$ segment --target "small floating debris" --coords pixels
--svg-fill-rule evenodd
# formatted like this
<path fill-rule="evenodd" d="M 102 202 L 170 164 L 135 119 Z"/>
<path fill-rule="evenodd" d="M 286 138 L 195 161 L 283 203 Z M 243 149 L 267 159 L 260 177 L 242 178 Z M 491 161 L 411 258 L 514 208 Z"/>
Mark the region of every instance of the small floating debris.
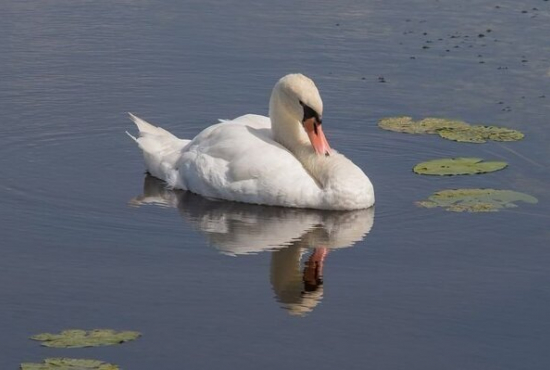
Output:
<path fill-rule="evenodd" d="M 114 345 L 134 340 L 141 336 L 140 332 L 131 331 L 122 331 L 118 332 L 110 329 L 96 329 L 91 331 L 79 330 L 65 330 L 58 334 L 45 333 L 32 336 L 31 339 L 42 342 L 41 345 L 46 347 L 63 348 L 73 348 L 92 347 Z"/>
<path fill-rule="evenodd" d="M 41 363 L 22 363 L 20 367 L 21 370 L 119 370 L 119 366 L 96 360 L 86 359 L 58 358 L 47 358 Z"/>
<path fill-rule="evenodd" d="M 532 204 L 539 203 L 535 197 L 522 193 L 509 190 L 483 189 L 450 189 L 436 192 L 423 201 L 416 202 L 417 206 L 428 208 L 432 208 L 441 207 L 448 211 L 457 212 L 496 212 L 506 208 L 514 208 L 518 206 L 514 203 L 519 201 Z"/>
<path fill-rule="evenodd" d="M 424 175 L 441 176 L 470 175 L 488 173 L 498 171 L 506 168 L 508 164 L 502 161 L 484 161 L 480 158 L 470 158 L 460 157 L 458 158 L 447 158 L 431 160 L 417 164 L 412 170 L 417 174 Z"/>
<path fill-rule="evenodd" d="M 517 141 L 523 139 L 524 134 L 519 131 L 511 129 L 495 126 L 471 125 L 463 121 L 439 118 L 426 118 L 419 121 L 414 121 L 411 117 L 405 116 L 400 117 L 394 117 L 384 118 L 379 121 L 378 126 L 385 130 L 413 134 L 437 134 L 443 138 L 459 142 L 478 143 L 483 143 L 489 140 L 498 141 Z"/>

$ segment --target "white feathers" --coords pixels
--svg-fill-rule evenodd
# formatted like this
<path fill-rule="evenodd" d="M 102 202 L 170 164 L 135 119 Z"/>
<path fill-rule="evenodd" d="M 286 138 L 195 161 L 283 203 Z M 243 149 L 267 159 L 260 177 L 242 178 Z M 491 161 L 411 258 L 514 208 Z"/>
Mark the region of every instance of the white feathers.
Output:
<path fill-rule="evenodd" d="M 182 150 L 190 141 L 179 139 L 169 132 L 159 127 L 154 126 L 129 112 L 130 117 L 139 129 L 139 137 L 137 138 L 126 132 L 130 137 L 136 141 L 143 152 L 147 169 L 152 175 L 165 181 L 171 186 L 175 186 L 178 176 L 176 167 Z"/>

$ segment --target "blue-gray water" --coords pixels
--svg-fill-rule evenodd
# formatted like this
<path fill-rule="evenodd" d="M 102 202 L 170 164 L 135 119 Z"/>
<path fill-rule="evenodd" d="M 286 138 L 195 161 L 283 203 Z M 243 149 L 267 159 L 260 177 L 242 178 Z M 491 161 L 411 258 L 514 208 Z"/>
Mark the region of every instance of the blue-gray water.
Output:
<path fill-rule="evenodd" d="M 15 369 L 23 362 L 58 356 L 94 358 L 119 364 L 123 369 L 336 369 L 547 369 L 550 365 L 550 288 L 550 195 L 550 87 L 550 2 L 544 0 L 412 1 L 282 1 L 267 3 L 249 1 L 47 0 L 3 0 L 0 7 L 0 368 Z M 145 176 L 141 153 L 123 131 L 135 130 L 125 114 L 128 110 L 185 138 L 218 120 L 248 113 L 266 114 L 270 90 L 278 78 L 289 72 L 303 72 L 315 80 L 325 101 L 324 129 L 331 144 L 368 172 L 377 192 L 376 211 L 348 220 L 324 213 L 276 210 L 207 201 L 192 195 L 166 192 Z M 382 131 L 375 125 L 381 117 L 399 115 L 453 117 L 476 123 L 494 123 L 524 131 L 526 139 L 515 143 L 460 144 L 430 136 L 414 136 Z M 452 213 L 413 205 L 436 190 L 455 187 L 489 187 L 516 190 L 536 196 L 540 203 L 488 214 Z M 27 339 L 34 333 L 97 327 L 142 331 L 140 340 L 119 346 L 76 350 L 46 349 Z M 509 161 L 507 170 L 481 176 L 433 178 L 414 175 L 410 168 L 418 162 L 438 157 L 467 155 Z M 330 250 L 324 265 L 324 285 L 317 295 L 301 295 L 300 273 L 312 247 L 330 245 L 334 225 L 361 231 L 354 246 Z M 142 205 L 144 185 L 166 204 Z"/>

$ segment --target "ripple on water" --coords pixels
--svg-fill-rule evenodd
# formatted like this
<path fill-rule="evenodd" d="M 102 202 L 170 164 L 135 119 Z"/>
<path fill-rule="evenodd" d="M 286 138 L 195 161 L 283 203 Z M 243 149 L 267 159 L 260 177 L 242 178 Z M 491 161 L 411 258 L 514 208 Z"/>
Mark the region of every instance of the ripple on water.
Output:
<path fill-rule="evenodd" d="M 126 217 L 128 196 L 122 192 L 118 177 L 119 173 L 114 173 L 114 165 L 121 160 L 130 161 L 130 158 L 116 158 L 113 151 L 128 140 L 120 127 L 108 127 L 78 126 L 65 129 L 49 130 L 47 125 L 35 124 L 26 126 L 1 139 L 0 152 L 0 165 L 3 169 L 4 179 L 0 188 L 4 195 L 0 199 L 0 206 L 6 213 L 5 226 L 9 227 L 10 233 L 24 233 L 37 236 L 52 235 L 61 231 L 74 233 L 94 229 L 98 230 L 137 229 L 142 225 L 137 225 Z M 137 167 L 140 156 L 134 159 Z M 98 144 L 104 149 L 98 151 Z"/>

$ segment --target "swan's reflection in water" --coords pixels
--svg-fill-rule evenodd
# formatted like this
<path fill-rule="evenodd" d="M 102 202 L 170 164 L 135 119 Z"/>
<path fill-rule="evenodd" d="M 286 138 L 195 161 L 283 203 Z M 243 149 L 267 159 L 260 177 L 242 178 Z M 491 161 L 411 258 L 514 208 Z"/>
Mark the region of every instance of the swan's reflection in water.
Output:
<path fill-rule="evenodd" d="M 189 192 L 169 190 L 162 181 L 148 175 L 144 179 L 144 189 L 143 194 L 133 199 L 130 203 L 137 206 L 147 204 L 176 207 L 183 218 L 189 222 L 207 237 L 211 245 L 224 254 L 236 256 L 268 251 L 272 251 L 270 278 L 271 284 L 277 299 L 288 312 L 294 315 L 305 315 L 318 305 L 323 295 L 323 269 L 326 257 L 330 250 L 348 247 L 363 239 L 372 227 L 374 218 L 374 209 L 343 212 L 309 210 L 252 205 L 233 202 L 210 200 Z"/>

